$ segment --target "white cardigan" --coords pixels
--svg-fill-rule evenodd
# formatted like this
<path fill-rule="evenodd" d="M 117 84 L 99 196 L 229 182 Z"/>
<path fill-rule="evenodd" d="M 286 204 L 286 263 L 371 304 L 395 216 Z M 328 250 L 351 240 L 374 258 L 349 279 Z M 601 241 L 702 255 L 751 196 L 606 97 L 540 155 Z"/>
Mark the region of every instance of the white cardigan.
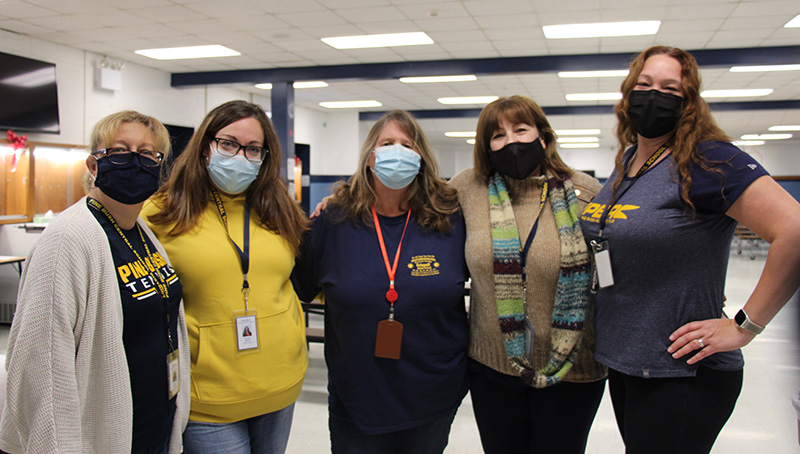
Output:
<path fill-rule="evenodd" d="M 6 403 L 0 422 L 0 449 L 12 453 L 131 453 L 133 410 L 129 371 L 122 339 L 123 317 L 119 287 L 111 251 L 104 231 L 82 198 L 58 216 L 45 230 L 28 255 L 17 298 L 17 308 L 10 333 L 6 363 L 7 372 Z M 182 433 L 189 418 L 190 372 L 189 347 L 182 302 L 180 303 L 178 327 L 181 387 L 170 442 L 170 453 L 181 453 Z M 145 223 L 139 218 L 141 228 L 156 246 L 160 254 L 168 261 L 165 251 Z"/>

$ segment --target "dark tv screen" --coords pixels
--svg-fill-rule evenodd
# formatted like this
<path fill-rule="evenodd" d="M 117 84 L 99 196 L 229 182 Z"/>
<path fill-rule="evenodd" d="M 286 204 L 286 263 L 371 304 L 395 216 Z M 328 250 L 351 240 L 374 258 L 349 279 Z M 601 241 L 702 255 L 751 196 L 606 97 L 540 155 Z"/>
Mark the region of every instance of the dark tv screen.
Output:
<path fill-rule="evenodd" d="M 55 64 L 0 52 L 0 131 L 4 134 L 8 129 L 19 132 L 60 133 L 60 128 Z"/>

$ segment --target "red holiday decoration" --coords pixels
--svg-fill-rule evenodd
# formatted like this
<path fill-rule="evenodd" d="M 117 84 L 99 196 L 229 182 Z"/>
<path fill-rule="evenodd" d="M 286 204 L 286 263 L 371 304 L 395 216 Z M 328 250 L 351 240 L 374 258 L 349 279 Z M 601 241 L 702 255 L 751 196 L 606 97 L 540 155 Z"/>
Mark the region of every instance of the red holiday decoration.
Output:
<path fill-rule="evenodd" d="M 15 172 L 22 152 L 26 147 L 27 139 L 27 135 L 18 136 L 12 130 L 7 130 L 6 137 L 11 143 L 13 150 L 14 148 L 15 153 L 13 157 L 10 172 Z"/>

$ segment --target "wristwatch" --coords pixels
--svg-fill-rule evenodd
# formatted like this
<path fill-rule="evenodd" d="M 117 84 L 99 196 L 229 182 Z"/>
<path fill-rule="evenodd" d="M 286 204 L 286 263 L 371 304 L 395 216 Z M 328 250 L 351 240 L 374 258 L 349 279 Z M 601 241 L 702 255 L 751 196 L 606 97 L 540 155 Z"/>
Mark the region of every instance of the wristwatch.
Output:
<path fill-rule="evenodd" d="M 759 334 L 763 331 L 765 327 L 759 325 L 751 321 L 751 320 L 745 311 L 742 309 L 737 312 L 734 318 L 735 321 L 739 327 L 755 335 Z"/>

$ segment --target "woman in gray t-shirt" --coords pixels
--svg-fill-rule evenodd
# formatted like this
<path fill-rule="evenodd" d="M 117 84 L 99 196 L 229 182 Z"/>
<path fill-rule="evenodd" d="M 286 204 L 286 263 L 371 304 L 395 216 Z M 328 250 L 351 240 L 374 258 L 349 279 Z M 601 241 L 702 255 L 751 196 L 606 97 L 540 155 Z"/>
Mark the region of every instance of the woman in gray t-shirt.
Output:
<path fill-rule="evenodd" d="M 716 124 L 705 101 L 700 96 L 700 80 L 697 62 L 687 51 L 657 45 L 641 53 L 631 65 L 630 72 L 621 87 L 623 98 L 615 108 L 618 119 L 617 135 L 620 144 L 615 171 L 581 216 L 582 229 L 594 252 L 596 272 L 596 359 L 609 367 L 609 387 L 618 425 L 628 453 L 707 453 L 732 412 L 742 386 L 743 360 L 739 349 L 751 341 L 785 304 L 800 284 L 800 206 L 754 159 L 734 146 Z M 731 239 L 738 221 L 772 244 L 761 279 L 742 310 L 731 320 L 723 314 L 724 286 Z"/>

